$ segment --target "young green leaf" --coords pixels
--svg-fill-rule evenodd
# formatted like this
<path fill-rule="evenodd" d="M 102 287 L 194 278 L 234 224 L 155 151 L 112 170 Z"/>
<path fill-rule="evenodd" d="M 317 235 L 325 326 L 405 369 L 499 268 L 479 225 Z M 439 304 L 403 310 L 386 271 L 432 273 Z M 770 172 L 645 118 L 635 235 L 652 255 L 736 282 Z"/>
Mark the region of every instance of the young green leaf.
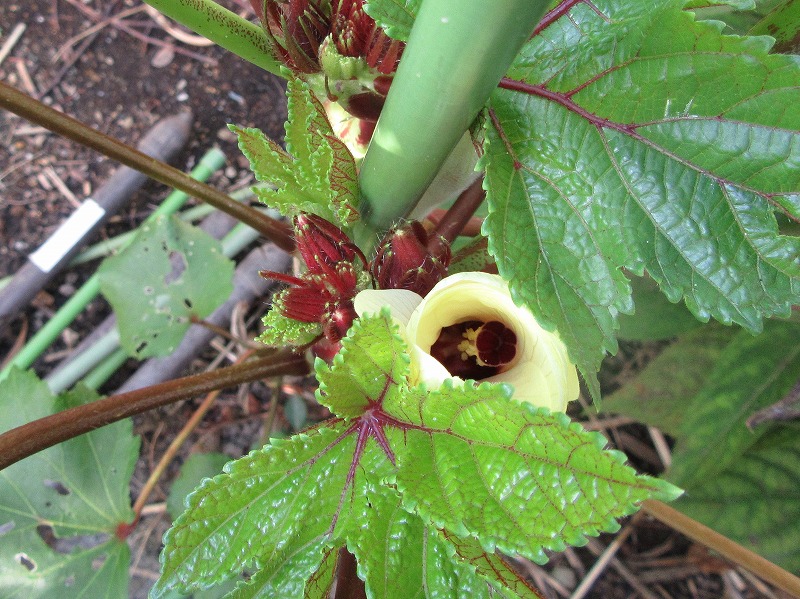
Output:
<path fill-rule="evenodd" d="M 369 0 L 365 7 L 367 14 L 374 19 L 390 38 L 407 41 L 422 0 Z"/>
<path fill-rule="evenodd" d="M 134 515 L 130 506 L 129 484 L 138 453 L 138 439 L 133 436 L 130 419 L 94 431 L 45 450 L 5 469 L 0 474 L 0 574 L 4 597 L 25 599 L 76 596 L 114 598 L 127 596 L 130 555 L 127 544 L 116 536 L 117 528 L 132 522 Z M 83 387 L 57 397 L 52 396 L 47 386 L 32 373 L 13 369 L 4 383 L 0 404 L 0 432 L 58 411 L 96 399 L 97 395 Z"/>
<path fill-rule="evenodd" d="M 369 408 L 377 405 L 387 397 L 398 392 L 399 388 L 409 371 L 409 359 L 404 342 L 398 333 L 397 327 L 388 316 L 388 311 L 384 311 L 379 318 L 361 318 L 355 321 L 348 336 L 342 342 L 342 349 L 335 357 L 332 366 L 328 366 L 323 360 L 317 359 L 315 366 L 320 385 L 317 394 L 317 400 L 338 416 L 344 418 L 353 418 L 361 415 Z"/>
<path fill-rule="evenodd" d="M 275 189 L 253 188 L 261 200 L 288 216 L 294 216 L 300 212 L 313 213 L 343 228 L 351 226 L 357 217 L 359 194 L 355 161 L 344 143 L 335 136 L 322 106 L 304 82 L 298 79 L 290 79 L 288 85 L 288 120 L 286 126 L 286 144 L 288 153 L 257 129 L 228 126 L 238 137 L 240 149 L 248 159 L 257 180 L 271 184 Z"/>
<path fill-rule="evenodd" d="M 511 389 L 501 385 L 448 385 L 439 390 L 408 386 L 413 367 L 398 327 L 386 310 L 376 316 L 359 318 L 343 341 L 343 349 L 330 367 L 318 361 L 319 400 L 341 418 L 227 464 L 226 473 L 204 483 L 189 499 L 190 505 L 165 538 L 162 576 L 153 595 L 161 598 L 169 589 L 194 590 L 234 576 L 244 569 L 257 569 L 251 583 L 240 587 L 241 596 L 321 597 L 330 579 L 333 560 L 327 551 L 345 544 L 359 559 L 360 569 L 372 596 L 435 597 L 454 587 L 458 596 L 512 597 L 526 586 L 492 554 L 495 547 L 544 559 L 542 549 L 582 541 L 584 535 L 615 529 L 615 518 L 631 512 L 635 503 L 653 495 L 673 498 L 677 491 L 670 484 L 637 475 L 622 463 L 622 454 L 602 451 L 605 440 L 598 433 L 587 433 L 564 416 L 531 409 L 509 399 Z M 456 540 L 448 534 L 476 536 L 484 547 L 480 551 L 471 540 Z M 324 559 L 326 570 L 316 578 L 307 576 Z M 511 525 L 502 525 L 509 512 L 515 515 Z M 298 581 L 310 580 L 306 590 Z M 448 528 L 441 536 L 435 528 Z"/>
<path fill-rule="evenodd" d="M 800 378 L 800 325 L 790 322 L 768 321 L 762 334 L 755 337 L 746 332 L 740 332 L 725 349 L 703 389 L 693 398 L 680 431 L 680 440 L 673 453 L 674 464 L 669 474 L 671 480 L 688 488 L 703 484 L 737 461 L 742 453 L 755 442 L 769 428 L 760 426 L 751 431 L 746 426 L 747 418 L 758 410 L 779 401 Z"/>
<path fill-rule="evenodd" d="M 222 255 L 219 242 L 204 232 L 173 216 L 159 218 L 152 224 L 143 226 L 133 242 L 123 251 L 105 261 L 98 271 L 102 292 L 115 310 L 121 345 L 131 355 L 140 358 L 170 354 L 180 342 L 191 323 L 191 316 L 205 317 L 226 300 L 232 291 L 233 263 Z"/>
<path fill-rule="evenodd" d="M 676 508 L 738 542 L 750 547 L 764 557 L 792 572 L 800 571 L 800 436 L 797 429 L 780 427 L 767 433 L 727 468 L 715 476 L 704 479 L 676 504 Z"/>
<path fill-rule="evenodd" d="M 310 343 L 322 334 L 322 327 L 320 323 L 307 323 L 283 316 L 278 308 L 276 309 L 287 295 L 288 290 L 284 289 L 273 298 L 273 306 L 262 319 L 265 329 L 257 339 L 265 344 L 278 347 L 286 345 L 300 346 Z"/>
<path fill-rule="evenodd" d="M 619 452 L 602 450 L 608 441 L 600 434 L 587 432 L 563 414 L 555 414 L 510 400 L 510 389 L 501 385 L 446 384 L 434 392 L 420 387 L 389 397 L 383 405 L 388 414 L 411 425 L 404 433 L 405 447 L 397 455 L 397 484 L 406 507 L 420 514 L 424 521 L 460 536 L 475 536 L 487 552 L 519 553 L 543 564 L 547 559 L 544 549 L 563 550 L 567 544 L 583 545 L 586 536 L 619 529 L 616 519 L 635 511 L 635 504 L 655 495 L 671 499 L 681 492 L 666 482 L 641 476 L 624 464 L 625 456 Z"/>
<path fill-rule="evenodd" d="M 800 111 L 784 109 L 800 103 L 800 71 L 796 58 L 769 54 L 768 39 L 721 36 L 718 22 L 696 22 L 677 0 L 620 3 L 604 1 L 575 3 L 568 12 L 546 22 L 526 46 L 491 101 L 486 136 L 486 182 L 491 212 L 484 225 L 501 274 L 509 280 L 515 297 L 558 331 L 585 377 L 591 382 L 604 351 L 615 351 L 616 314 L 631 311 L 630 288 L 622 267 L 640 275 L 648 271 L 671 301 L 682 299 L 697 318 L 734 322 L 758 332 L 764 317 L 786 314 L 800 292 L 800 239 L 780 235 L 773 212 L 777 209 L 797 218 L 800 186 Z"/>

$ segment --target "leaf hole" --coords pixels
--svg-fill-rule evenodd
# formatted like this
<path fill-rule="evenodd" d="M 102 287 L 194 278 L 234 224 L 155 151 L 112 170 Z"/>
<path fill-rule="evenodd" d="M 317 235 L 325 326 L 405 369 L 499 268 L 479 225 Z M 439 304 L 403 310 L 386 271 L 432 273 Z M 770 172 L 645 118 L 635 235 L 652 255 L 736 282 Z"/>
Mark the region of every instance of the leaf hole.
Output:
<path fill-rule="evenodd" d="M 58 481 L 48 480 L 50 479 L 46 479 L 42 482 L 44 486 L 55 491 L 62 496 L 66 496 L 71 493 L 69 489 L 62 483 Z"/>
<path fill-rule="evenodd" d="M 191 310 L 193 306 L 193 304 L 189 298 L 184 298 L 183 301 L 184 305 L 189 309 Z"/>
<path fill-rule="evenodd" d="M 141 352 L 148 346 L 148 342 L 144 341 L 143 341 L 139 343 L 135 349 L 135 353 L 137 353 L 137 354 Z"/>
<path fill-rule="evenodd" d="M 0 526 L 0 537 L 12 531 L 15 527 L 15 521 L 11 520 L 11 521 L 5 523 L 1 525 Z"/>
<path fill-rule="evenodd" d="M 37 565 L 27 554 L 20 552 L 14 556 L 15 561 L 24 567 L 31 572 L 37 569 Z"/>
<path fill-rule="evenodd" d="M 109 540 L 110 535 L 106 533 L 102 533 L 86 535 L 79 535 L 62 538 L 57 537 L 52 526 L 45 524 L 41 524 L 36 527 L 36 531 L 39 536 L 46 545 L 55 552 L 61 554 L 70 554 L 78 550 L 88 550 L 105 543 Z"/>
<path fill-rule="evenodd" d="M 178 280 L 187 268 L 187 264 L 185 258 L 182 253 L 176 251 L 172 251 L 169 253 L 170 271 L 164 278 L 164 284 L 168 285 Z"/>

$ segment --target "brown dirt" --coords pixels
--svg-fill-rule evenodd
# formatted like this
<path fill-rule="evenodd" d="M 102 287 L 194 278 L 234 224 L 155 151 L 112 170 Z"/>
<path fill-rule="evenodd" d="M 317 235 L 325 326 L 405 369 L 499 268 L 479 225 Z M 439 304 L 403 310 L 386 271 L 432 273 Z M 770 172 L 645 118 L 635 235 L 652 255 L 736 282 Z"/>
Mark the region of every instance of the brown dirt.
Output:
<path fill-rule="evenodd" d="M 137 0 L 5 0 L 0 3 L 1 42 L 18 22 L 27 25 L 23 36 L 0 66 L 0 79 L 110 135 L 132 144 L 159 118 L 190 108 L 194 115 L 192 138 L 173 164 L 187 171 L 211 145 L 219 145 L 229 158 L 225 169 L 210 180 L 210 184 L 225 190 L 246 185 L 252 178 L 225 125 L 231 123 L 259 127 L 274 139 L 280 139 L 286 114 L 282 81 L 215 47 L 195 48 L 174 41 L 142 11 L 127 18 L 126 23 L 146 35 L 198 54 L 197 58 L 177 53 L 161 68 L 153 64 L 164 57 L 157 48 L 107 24 L 82 47 L 82 40 L 66 44 L 96 24 L 78 5 L 107 16 L 141 5 Z M 73 209 L 73 204 L 42 174 L 50 168 L 79 200 L 89 195 L 117 165 L 89 150 L 37 128 L 15 116 L 0 111 L 0 277 L 13 273 Z M 643 518 L 620 550 L 621 567 L 613 563 L 596 582 L 588 597 L 639 597 L 625 577 L 651 581 L 646 585 L 654 597 L 714 598 L 723 596 L 725 587 L 743 579 L 675 533 Z M 224 450 L 233 456 L 244 452 L 263 435 L 263 423 L 272 392 L 259 385 L 223 397 L 189 445 Z M 0 332 L 0 357 L 6 355 L 27 322 L 30 336 L 63 303 L 92 271 L 90 267 L 71 270 L 49 285 L 11 326 Z M 167 517 L 157 511 L 143 519 L 130 539 L 135 561 L 132 568 L 131 597 L 144 597 L 155 576 L 161 535 L 169 524 Z M 171 437 L 192 411 L 190 404 L 137 420 L 137 432 L 143 436 L 143 451 L 132 486 L 134 496 Z M 596 559 L 592 546 L 556 555 L 536 576 L 541 583 L 543 572 L 570 588 L 583 578 Z M 114 218 L 101 234 L 104 238 L 136 226 L 165 195 L 162 185 L 151 183 L 135 196 L 128 209 Z M 59 353 L 91 330 L 109 310 L 102 300 L 95 301 L 36 366 L 39 373 L 47 370 Z M 607 386 L 618 384 L 619 373 L 635 370 L 658 352 L 651 346 L 628 346 L 609 364 Z M 647 433 L 633 424 L 611 430 L 610 437 L 647 440 Z M 177 464 L 168 471 L 150 502 L 164 501 L 169 482 L 178 470 Z M 743 598 L 761 596 L 746 580 L 738 591 Z M 657 471 L 658 464 L 648 464 L 649 454 L 636 457 L 636 464 Z M 315 410 L 307 386 L 295 388 Z M 229 0 L 225 5 L 240 11 L 248 2 Z M 290 430 L 279 410 L 277 429 Z M 602 550 L 614 537 L 604 535 L 597 543 Z M 204 357 L 208 363 L 219 351 L 211 348 Z M 547 597 L 563 596 L 549 589 Z M 729 577 L 723 585 L 722 571 Z"/>

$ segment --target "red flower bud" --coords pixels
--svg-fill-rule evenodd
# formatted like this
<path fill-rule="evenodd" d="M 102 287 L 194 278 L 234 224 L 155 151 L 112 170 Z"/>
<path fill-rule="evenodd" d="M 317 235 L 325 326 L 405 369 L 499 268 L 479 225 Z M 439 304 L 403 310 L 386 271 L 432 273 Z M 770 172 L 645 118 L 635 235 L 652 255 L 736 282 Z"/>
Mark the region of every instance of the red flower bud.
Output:
<path fill-rule="evenodd" d="M 358 257 L 366 268 L 366 260 L 358 247 L 336 226 L 324 219 L 313 214 L 301 213 L 294 220 L 296 243 L 299 251 L 310 273 L 317 275 L 324 275 L 331 274 L 336 264 L 340 262 L 352 263 Z"/>
<path fill-rule="evenodd" d="M 372 264 L 371 271 L 380 289 L 405 289 L 413 291 L 423 296 L 440 280 L 446 275 L 450 259 L 449 245 L 445 244 L 441 256 L 434 256 L 428 248 L 428 234 L 422 225 L 415 220 L 411 223 L 392 230 L 385 237 Z"/>

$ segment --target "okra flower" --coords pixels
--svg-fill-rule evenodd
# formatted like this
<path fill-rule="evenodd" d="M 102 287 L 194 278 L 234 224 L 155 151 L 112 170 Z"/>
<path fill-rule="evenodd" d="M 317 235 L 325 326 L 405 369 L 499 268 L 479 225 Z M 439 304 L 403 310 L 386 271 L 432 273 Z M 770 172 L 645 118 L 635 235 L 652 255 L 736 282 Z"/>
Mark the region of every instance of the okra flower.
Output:
<path fill-rule="evenodd" d="M 453 274 L 440 281 L 424 298 L 410 291 L 399 289 L 362 291 L 355 297 L 354 306 L 357 314 L 375 313 L 385 306 L 389 307 L 410 346 L 412 361 L 411 384 L 423 382 L 432 387 L 438 386 L 447 378 L 467 379 L 511 384 L 514 388 L 514 399 L 556 411 L 565 411 L 568 402 L 577 398 L 579 390 L 576 368 L 569 360 L 566 347 L 556 334 L 543 330 L 529 310 L 515 305 L 505 281 L 500 276 L 479 272 Z"/>

